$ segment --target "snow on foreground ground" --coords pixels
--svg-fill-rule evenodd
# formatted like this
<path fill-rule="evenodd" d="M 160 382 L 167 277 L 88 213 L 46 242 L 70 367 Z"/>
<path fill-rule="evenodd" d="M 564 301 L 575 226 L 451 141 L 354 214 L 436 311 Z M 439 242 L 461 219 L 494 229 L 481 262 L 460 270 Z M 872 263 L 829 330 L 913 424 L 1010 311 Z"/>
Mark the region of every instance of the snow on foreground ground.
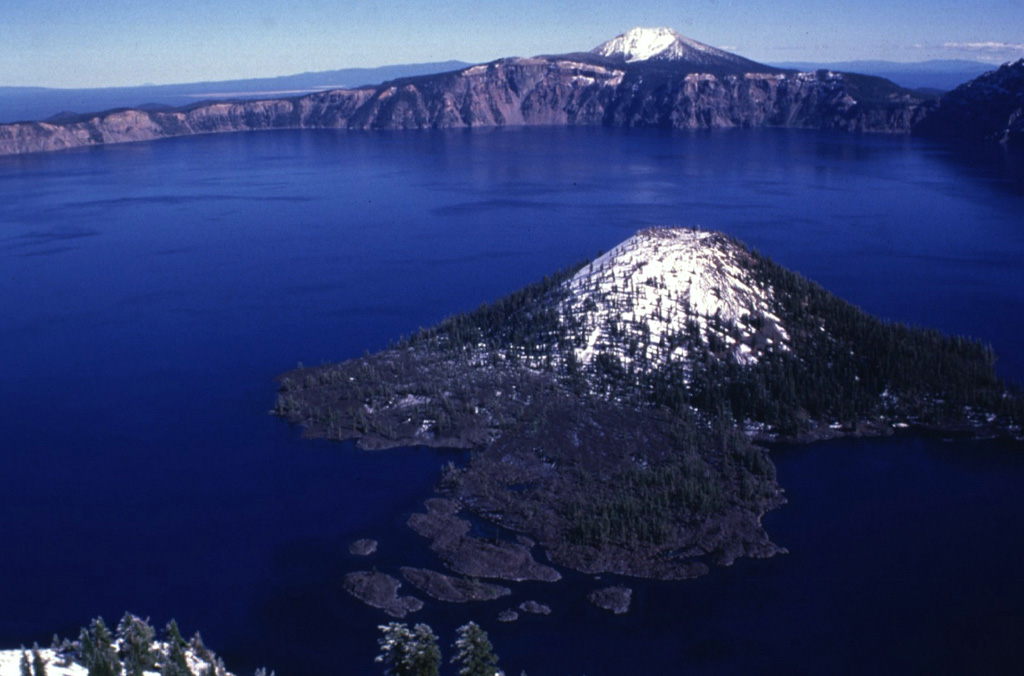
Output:
<path fill-rule="evenodd" d="M 750 255 L 743 247 L 719 233 L 683 228 L 653 228 L 641 231 L 580 270 L 568 283 L 570 293 L 561 310 L 582 320 L 586 344 L 575 353 L 579 364 L 590 365 L 602 353 L 612 351 L 626 366 L 634 360 L 654 364 L 687 358 L 687 350 L 675 337 L 693 335 L 706 346 L 713 338 L 731 350 L 739 363 L 756 363 L 762 347 L 754 339 L 757 332 L 745 325 L 744 317 L 761 317 L 777 339 L 767 339 L 766 344 L 777 342 L 784 350 L 789 336 L 772 310 L 773 299 L 770 291 L 757 282 L 750 268 Z M 630 342 L 640 346 L 641 353 L 630 355 Z"/>
<path fill-rule="evenodd" d="M 53 650 L 49 649 L 40 649 L 40 654 L 46 662 L 46 672 L 48 676 L 87 676 L 88 672 L 84 666 L 77 664 L 72 664 L 65 666 L 60 666 Z M 20 666 L 22 654 L 20 650 L 6 650 L 0 651 L 0 676 L 21 676 Z M 31 649 L 26 651 L 31 664 L 32 654 Z"/>
<path fill-rule="evenodd" d="M 85 666 L 75 663 L 64 664 L 63 659 L 59 658 L 51 648 L 42 649 L 38 651 L 46 663 L 46 676 L 88 676 L 88 671 Z M 0 650 L 0 676 L 21 676 L 21 662 L 23 651 L 18 649 L 15 650 Z M 187 651 L 186 658 L 193 674 L 199 674 L 209 667 L 209 663 L 196 657 L 191 651 Z M 218 676 L 235 676 L 230 672 L 217 670 Z M 25 650 L 28 655 L 30 664 L 32 660 L 32 649 Z M 157 671 L 147 671 L 143 673 L 159 676 Z M 156 643 L 154 647 L 165 649 L 165 644 Z"/>

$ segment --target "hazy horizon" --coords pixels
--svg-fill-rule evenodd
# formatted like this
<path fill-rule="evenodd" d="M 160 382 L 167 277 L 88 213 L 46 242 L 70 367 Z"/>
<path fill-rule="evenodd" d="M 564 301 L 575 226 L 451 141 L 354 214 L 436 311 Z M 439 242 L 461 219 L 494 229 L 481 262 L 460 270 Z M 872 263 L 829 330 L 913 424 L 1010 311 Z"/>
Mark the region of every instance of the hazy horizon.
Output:
<path fill-rule="evenodd" d="M 272 0 L 229 0 L 213 5 L 193 0 L 100 0 L 72 5 L 54 0 L 41 0 L 7 8 L 0 30 L 0 86 L 87 88 L 175 84 L 278 77 L 301 73 L 459 60 L 478 64 L 502 57 L 586 51 L 635 26 L 666 26 L 697 40 L 763 62 L 838 62 L 860 60 L 916 62 L 938 59 L 962 59 L 997 64 L 1024 56 L 1024 27 L 1012 2 L 984 0 L 968 5 L 942 0 L 926 4 L 920 0 L 871 1 L 851 6 L 822 7 L 820 3 L 761 0 L 740 4 L 734 0 L 699 0 L 682 7 L 667 0 L 652 0 L 633 7 L 605 0 L 563 2 L 553 6 L 529 0 L 512 5 L 484 6 L 464 0 L 388 0 L 376 4 L 299 0 L 284 5 Z"/>

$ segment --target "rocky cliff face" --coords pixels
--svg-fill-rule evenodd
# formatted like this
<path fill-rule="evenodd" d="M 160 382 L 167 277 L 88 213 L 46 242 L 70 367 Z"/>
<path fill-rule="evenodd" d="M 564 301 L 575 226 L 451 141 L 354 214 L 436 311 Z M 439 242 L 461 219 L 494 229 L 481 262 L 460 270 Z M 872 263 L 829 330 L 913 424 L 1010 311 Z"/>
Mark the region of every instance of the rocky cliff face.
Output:
<path fill-rule="evenodd" d="M 936 109 L 914 130 L 926 135 L 977 141 L 998 142 L 1019 147 L 1024 146 L 1024 58 L 1012 63 L 1008 63 L 965 84 L 943 96 Z"/>
<path fill-rule="evenodd" d="M 758 72 L 736 73 L 733 61 L 695 66 L 688 61 L 657 60 L 632 62 L 591 53 L 567 56 L 505 59 L 445 74 L 397 80 L 370 88 L 332 91 L 285 99 L 208 103 L 170 111 L 120 110 L 89 115 L 59 123 L 19 123 L 0 126 L 0 154 L 15 154 L 206 133 L 291 128 L 376 129 L 411 129 L 517 125 L 583 125 L 648 126 L 685 129 L 776 126 L 907 133 L 925 108 L 923 99 L 882 79 L 833 72 L 789 73 L 743 60 Z"/>
<path fill-rule="evenodd" d="M 86 146 L 149 140 L 186 135 L 285 128 L 322 127 L 343 128 L 354 111 L 373 94 L 373 90 L 360 89 L 318 93 L 299 98 L 202 104 L 172 111 L 152 111 L 128 109 L 109 111 L 80 117 L 60 123 L 41 122 L 0 125 L 0 155 L 51 151 Z"/>
<path fill-rule="evenodd" d="M 814 73 L 748 73 L 741 75 L 718 75 L 705 73 L 663 74 L 660 79 L 641 72 L 629 73 L 625 85 L 606 111 L 605 124 L 632 126 L 655 126 L 688 129 L 740 127 L 794 127 L 906 133 L 919 116 L 924 100 L 885 81 L 861 76 L 821 71 Z"/>

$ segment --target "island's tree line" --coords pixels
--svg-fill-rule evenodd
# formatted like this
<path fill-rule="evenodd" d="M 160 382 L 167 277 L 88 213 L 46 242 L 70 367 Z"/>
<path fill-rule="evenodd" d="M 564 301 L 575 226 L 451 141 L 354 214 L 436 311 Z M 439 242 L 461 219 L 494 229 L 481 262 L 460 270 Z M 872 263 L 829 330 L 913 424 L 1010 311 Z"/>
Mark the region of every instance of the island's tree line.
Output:
<path fill-rule="evenodd" d="M 598 547 L 608 544 L 630 548 L 646 545 L 659 546 L 670 542 L 681 525 L 694 524 L 723 511 L 733 502 L 754 506 L 774 500 L 777 490 L 775 467 L 764 449 L 752 445 L 737 428 L 725 425 L 681 424 L 677 422 L 667 427 L 674 453 L 655 458 L 643 458 L 640 464 L 626 465 L 608 476 L 581 468 L 575 469 L 575 481 L 565 486 L 561 500 L 562 512 L 568 523 L 568 541 L 577 545 Z"/>
<path fill-rule="evenodd" d="M 598 391 L 630 401 L 665 406 L 680 413 L 690 407 L 714 416 L 725 415 L 738 422 L 753 421 L 769 425 L 784 437 L 799 434 L 824 421 L 853 426 L 859 418 L 884 415 L 926 425 L 992 422 L 992 416 L 1010 426 L 1024 422 L 1024 400 L 1018 387 L 1009 387 L 996 376 L 993 350 L 975 340 L 876 318 L 762 255 L 748 251 L 757 284 L 774 290 L 775 312 L 790 334 L 788 346 L 759 338 L 766 318 L 745 314 L 738 325 L 716 316 L 682 318 L 683 329 L 652 340 L 647 322 L 625 327 L 613 320 L 609 331 L 614 344 L 582 368 L 575 354 L 586 342 L 584 315 L 593 308 L 573 309 L 562 302 L 567 294 L 564 283 L 587 263 L 577 264 L 497 301 L 449 318 L 404 340 L 399 346 L 427 346 L 453 353 L 485 351 L 491 358 L 556 371 L 576 391 Z M 754 363 L 739 363 L 731 347 L 741 336 L 754 334 L 760 358 Z M 664 358 L 680 346 L 687 354 L 685 361 Z M 601 298 L 617 311 L 616 297 Z M 664 286 L 664 278 L 641 282 Z"/>

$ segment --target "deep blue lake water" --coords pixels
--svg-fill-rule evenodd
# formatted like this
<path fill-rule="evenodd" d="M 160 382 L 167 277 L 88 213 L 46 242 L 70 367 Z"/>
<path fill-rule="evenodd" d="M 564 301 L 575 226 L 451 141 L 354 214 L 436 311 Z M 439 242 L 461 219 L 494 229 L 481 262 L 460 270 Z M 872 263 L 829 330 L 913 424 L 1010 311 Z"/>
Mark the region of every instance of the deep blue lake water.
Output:
<path fill-rule="evenodd" d="M 697 225 L 727 231 L 876 315 L 977 337 L 995 346 L 1003 376 L 1024 383 L 1024 184 L 1020 167 L 996 152 L 967 154 L 912 139 L 770 130 L 691 134 L 589 129 L 377 133 L 283 132 L 203 137 L 0 160 L 0 647 L 69 635 L 98 614 L 113 622 L 126 610 L 196 631 L 240 674 L 265 664 L 284 676 L 376 673 L 376 627 L 387 618 L 344 594 L 340 579 L 352 569 L 435 563 L 404 521 L 422 503 L 450 454 L 416 449 L 374 453 L 302 439 L 299 431 L 270 416 L 277 374 L 297 365 L 352 358 L 451 313 L 466 310 L 612 246 L 647 224 Z M 687 584 L 637 583 L 633 613 L 618 618 L 588 606 L 584 594 L 607 581 L 569 573 L 564 586 L 524 585 L 511 600 L 448 608 L 436 603 L 409 619 L 430 622 L 449 644 L 455 626 L 474 618 L 489 632 L 509 674 L 732 673 L 996 673 L 1024 658 L 1024 453 L 1019 445 L 905 437 L 847 440 L 772 451 L 791 503 L 766 517 L 769 533 L 791 553 L 766 561 L 744 561 Z M 531 597 L 552 605 L 554 614 L 500 625 L 496 613 Z M 355 560 L 346 549 L 358 537 L 378 537 L 382 549 L 370 560 Z"/>

